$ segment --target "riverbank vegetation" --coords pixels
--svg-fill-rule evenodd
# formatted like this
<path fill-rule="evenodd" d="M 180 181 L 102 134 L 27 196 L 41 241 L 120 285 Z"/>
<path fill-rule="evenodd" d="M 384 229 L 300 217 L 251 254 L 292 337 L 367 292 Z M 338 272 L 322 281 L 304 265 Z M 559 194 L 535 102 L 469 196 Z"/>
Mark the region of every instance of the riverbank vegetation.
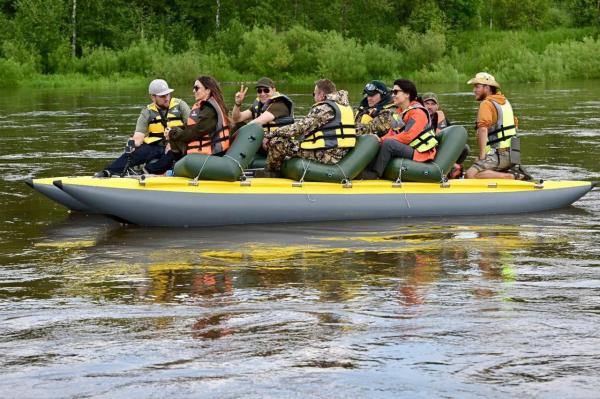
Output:
<path fill-rule="evenodd" d="M 136 85 L 153 77 L 163 77 L 174 84 L 187 84 L 201 73 L 214 75 L 221 81 L 253 80 L 262 75 L 292 82 L 309 82 L 318 77 L 328 77 L 336 81 L 361 82 L 374 78 L 390 80 L 402 76 L 422 82 L 460 82 L 482 69 L 489 71 L 502 81 L 535 82 L 600 78 L 600 3 L 596 0 L 489 0 L 386 0 L 352 1 L 334 0 L 324 3 L 313 0 L 297 0 L 283 3 L 268 0 L 239 3 L 232 0 L 152 2 L 143 0 L 87 0 L 0 0 L 0 86 Z"/>

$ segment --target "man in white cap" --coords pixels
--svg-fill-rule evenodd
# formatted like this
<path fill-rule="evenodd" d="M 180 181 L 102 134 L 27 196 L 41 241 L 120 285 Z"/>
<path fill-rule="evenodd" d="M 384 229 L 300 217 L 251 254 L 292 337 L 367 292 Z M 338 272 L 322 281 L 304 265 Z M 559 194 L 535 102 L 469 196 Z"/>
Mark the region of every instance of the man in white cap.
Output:
<path fill-rule="evenodd" d="M 130 167 L 146 164 L 144 171 L 151 174 L 161 174 L 171 168 L 176 156 L 171 152 L 164 139 L 165 128 L 179 127 L 184 126 L 190 114 L 190 108 L 187 103 L 180 99 L 171 97 L 172 90 L 164 79 L 154 79 L 149 86 L 149 94 L 153 102 L 143 108 L 137 121 L 135 131 L 128 143 L 126 152 L 109 165 L 103 171 L 95 173 L 94 177 L 109 177 L 116 174 L 122 175 L 127 174 Z"/>
<path fill-rule="evenodd" d="M 532 178 L 520 165 L 520 152 L 519 139 L 517 135 L 517 120 L 514 116 L 513 110 L 508 100 L 499 90 L 500 86 L 493 76 L 485 72 L 480 72 L 466 83 L 473 85 L 473 90 L 476 100 L 480 102 L 476 125 L 479 150 L 477 161 L 468 169 L 465 175 L 466 178 L 531 180 Z"/>

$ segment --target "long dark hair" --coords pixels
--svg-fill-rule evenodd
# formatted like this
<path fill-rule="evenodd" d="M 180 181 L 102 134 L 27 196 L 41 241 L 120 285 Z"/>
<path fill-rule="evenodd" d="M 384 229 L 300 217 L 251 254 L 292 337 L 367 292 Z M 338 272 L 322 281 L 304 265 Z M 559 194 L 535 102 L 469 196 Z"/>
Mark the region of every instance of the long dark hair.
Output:
<path fill-rule="evenodd" d="M 210 90 L 213 98 L 221 108 L 225 117 L 228 118 L 229 111 L 223 99 L 222 91 L 218 82 L 213 77 L 204 75 L 199 77 L 195 80 L 198 80 L 205 88 Z"/>
<path fill-rule="evenodd" d="M 409 95 L 409 100 L 412 101 L 417 101 L 423 105 L 423 101 L 422 100 L 418 95 L 417 90 L 415 85 L 412 81 L 405 79 L 398 79 L 394 81 L 394 85 L 398 86 L 401 90 Z"/>

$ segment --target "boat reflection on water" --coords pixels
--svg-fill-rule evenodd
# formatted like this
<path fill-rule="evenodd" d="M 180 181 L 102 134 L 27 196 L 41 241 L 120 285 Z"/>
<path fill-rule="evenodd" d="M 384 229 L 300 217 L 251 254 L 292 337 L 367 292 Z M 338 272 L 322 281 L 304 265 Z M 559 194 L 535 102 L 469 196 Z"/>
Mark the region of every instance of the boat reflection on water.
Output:
<path fill-rule="evenodd" d="M 255 290 L 290 299 L 299 296 L 325 302 L 349 302 L 362 295 L 365 287 L 387 289 L 397 285 L 398 301 L 408 307 L 428 302 L 427 287 L 442 280 L 446 283 L 459 282 L 464 278 L 510 282 L 517 277 L 520 257 L 534 247 L 547 247 L 551 240 L 555 249 L 570 245 L 567 236 L 546 235 L 548 227 L 535 216 L 504 218 L 501 225 L 465 218 L 462 225 L 440 224 L 433 220 L 424 220 L 421 224 L 387 221 L 364 223 L 327 223 L 228 227 L 201 229 L 149 229 L 121 226 L 103 219 L 86 217 L 87 225 L 77 218 L 53 227 L 46 238 L 34 244 L 39 247 L 60 249 L 65 267 L 73 282 L 63 288 L 72 294 L 96 297 L 106 295 L 125 301 L 145 301 L 157 303 L 189 303 L 208 305 L 211 300 L 238 302 Z M 499 285 L 482 284 L 475 294 L 485 296 L 496 295 Z M 243 290 L 244 296 L 234 295 L 235 290 Z"/>

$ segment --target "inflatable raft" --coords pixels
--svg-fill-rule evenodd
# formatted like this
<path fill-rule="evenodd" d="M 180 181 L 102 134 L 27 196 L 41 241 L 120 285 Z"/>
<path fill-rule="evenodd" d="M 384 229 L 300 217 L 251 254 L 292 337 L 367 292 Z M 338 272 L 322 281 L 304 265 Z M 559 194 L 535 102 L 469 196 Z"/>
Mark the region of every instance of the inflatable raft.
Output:
<path fill-rule="evenodd" d="M 60 199 L 69 198 L 69 203 L 82 204 L 86 210 L 107 215 L 121 221 L 138 225 L 182 227 L 264 223 L 272 223 L 418 217 L 502 214 L 544 211 L 568 206 L 589 192 L 597 183 L 584 181 L 529 182 L 508 180 L 453 180 L 442 183 L 401 183 L 384 180 L 368 181 L 348 181 L 344 183 L 300 182 L 288 179 L 255 178 L 234 182 L 189 179 L 181 177 L 153 177 L 100 179 L 88 177 L 64 177 L 66 178 L 35 179 L 29 183 L 36 189 L 52 187 L 62 193 Z"/>
<path fill-rule="evenodd" d="M 31 179 L 29 178 L 25 180 L 26 184 L 38 192 L 50 199 L 72 211 L 91 214 L 98 213 L 97 211 L 82 203 L 73 197 L 69 195 L 54 185 L 53 182 L 58 178 L 53 178 Z"/>
<path fill-rule="evenodd" d="M 174 172 L 176 176 L 193 178 L 197 180 L 211 180 L 234 181 L 239 180 L 247 169 L 264 168 L 265 158 L 257 155 L 263 136 L 263 129 L 254 123 L 243 127 L 237 132 L 237 138 L 224 156 L 211 156 L 200 154 L 189 154 L 175 164 Z M 379 141 L 373 136 L 359 136 L 355 147 L 337 165 L 327 165 L 312 161 L 294 158 L 283 163 L 282 174 L 287 178 L 299 181 L 340 182 L 347 182 L 356 177 L 376 155 L 379 148 Z M 393 160 L 386 169 L 384 177 L 392 180 L 407 181 L 440 182 L 458 157 L 467 140 L 467 131 L 461 126 L 450 126 L 439 134 L 440 143 L 436 157 L 433 162 L 423 163 L 399 159 Z M 39 192 L 71 210 L 88 213 L 96 213 L 97 211 L 66 194 L 51 183 L 56 179 L 39 179 L 35 181 L 28 179 L 26 183 Z"/>

